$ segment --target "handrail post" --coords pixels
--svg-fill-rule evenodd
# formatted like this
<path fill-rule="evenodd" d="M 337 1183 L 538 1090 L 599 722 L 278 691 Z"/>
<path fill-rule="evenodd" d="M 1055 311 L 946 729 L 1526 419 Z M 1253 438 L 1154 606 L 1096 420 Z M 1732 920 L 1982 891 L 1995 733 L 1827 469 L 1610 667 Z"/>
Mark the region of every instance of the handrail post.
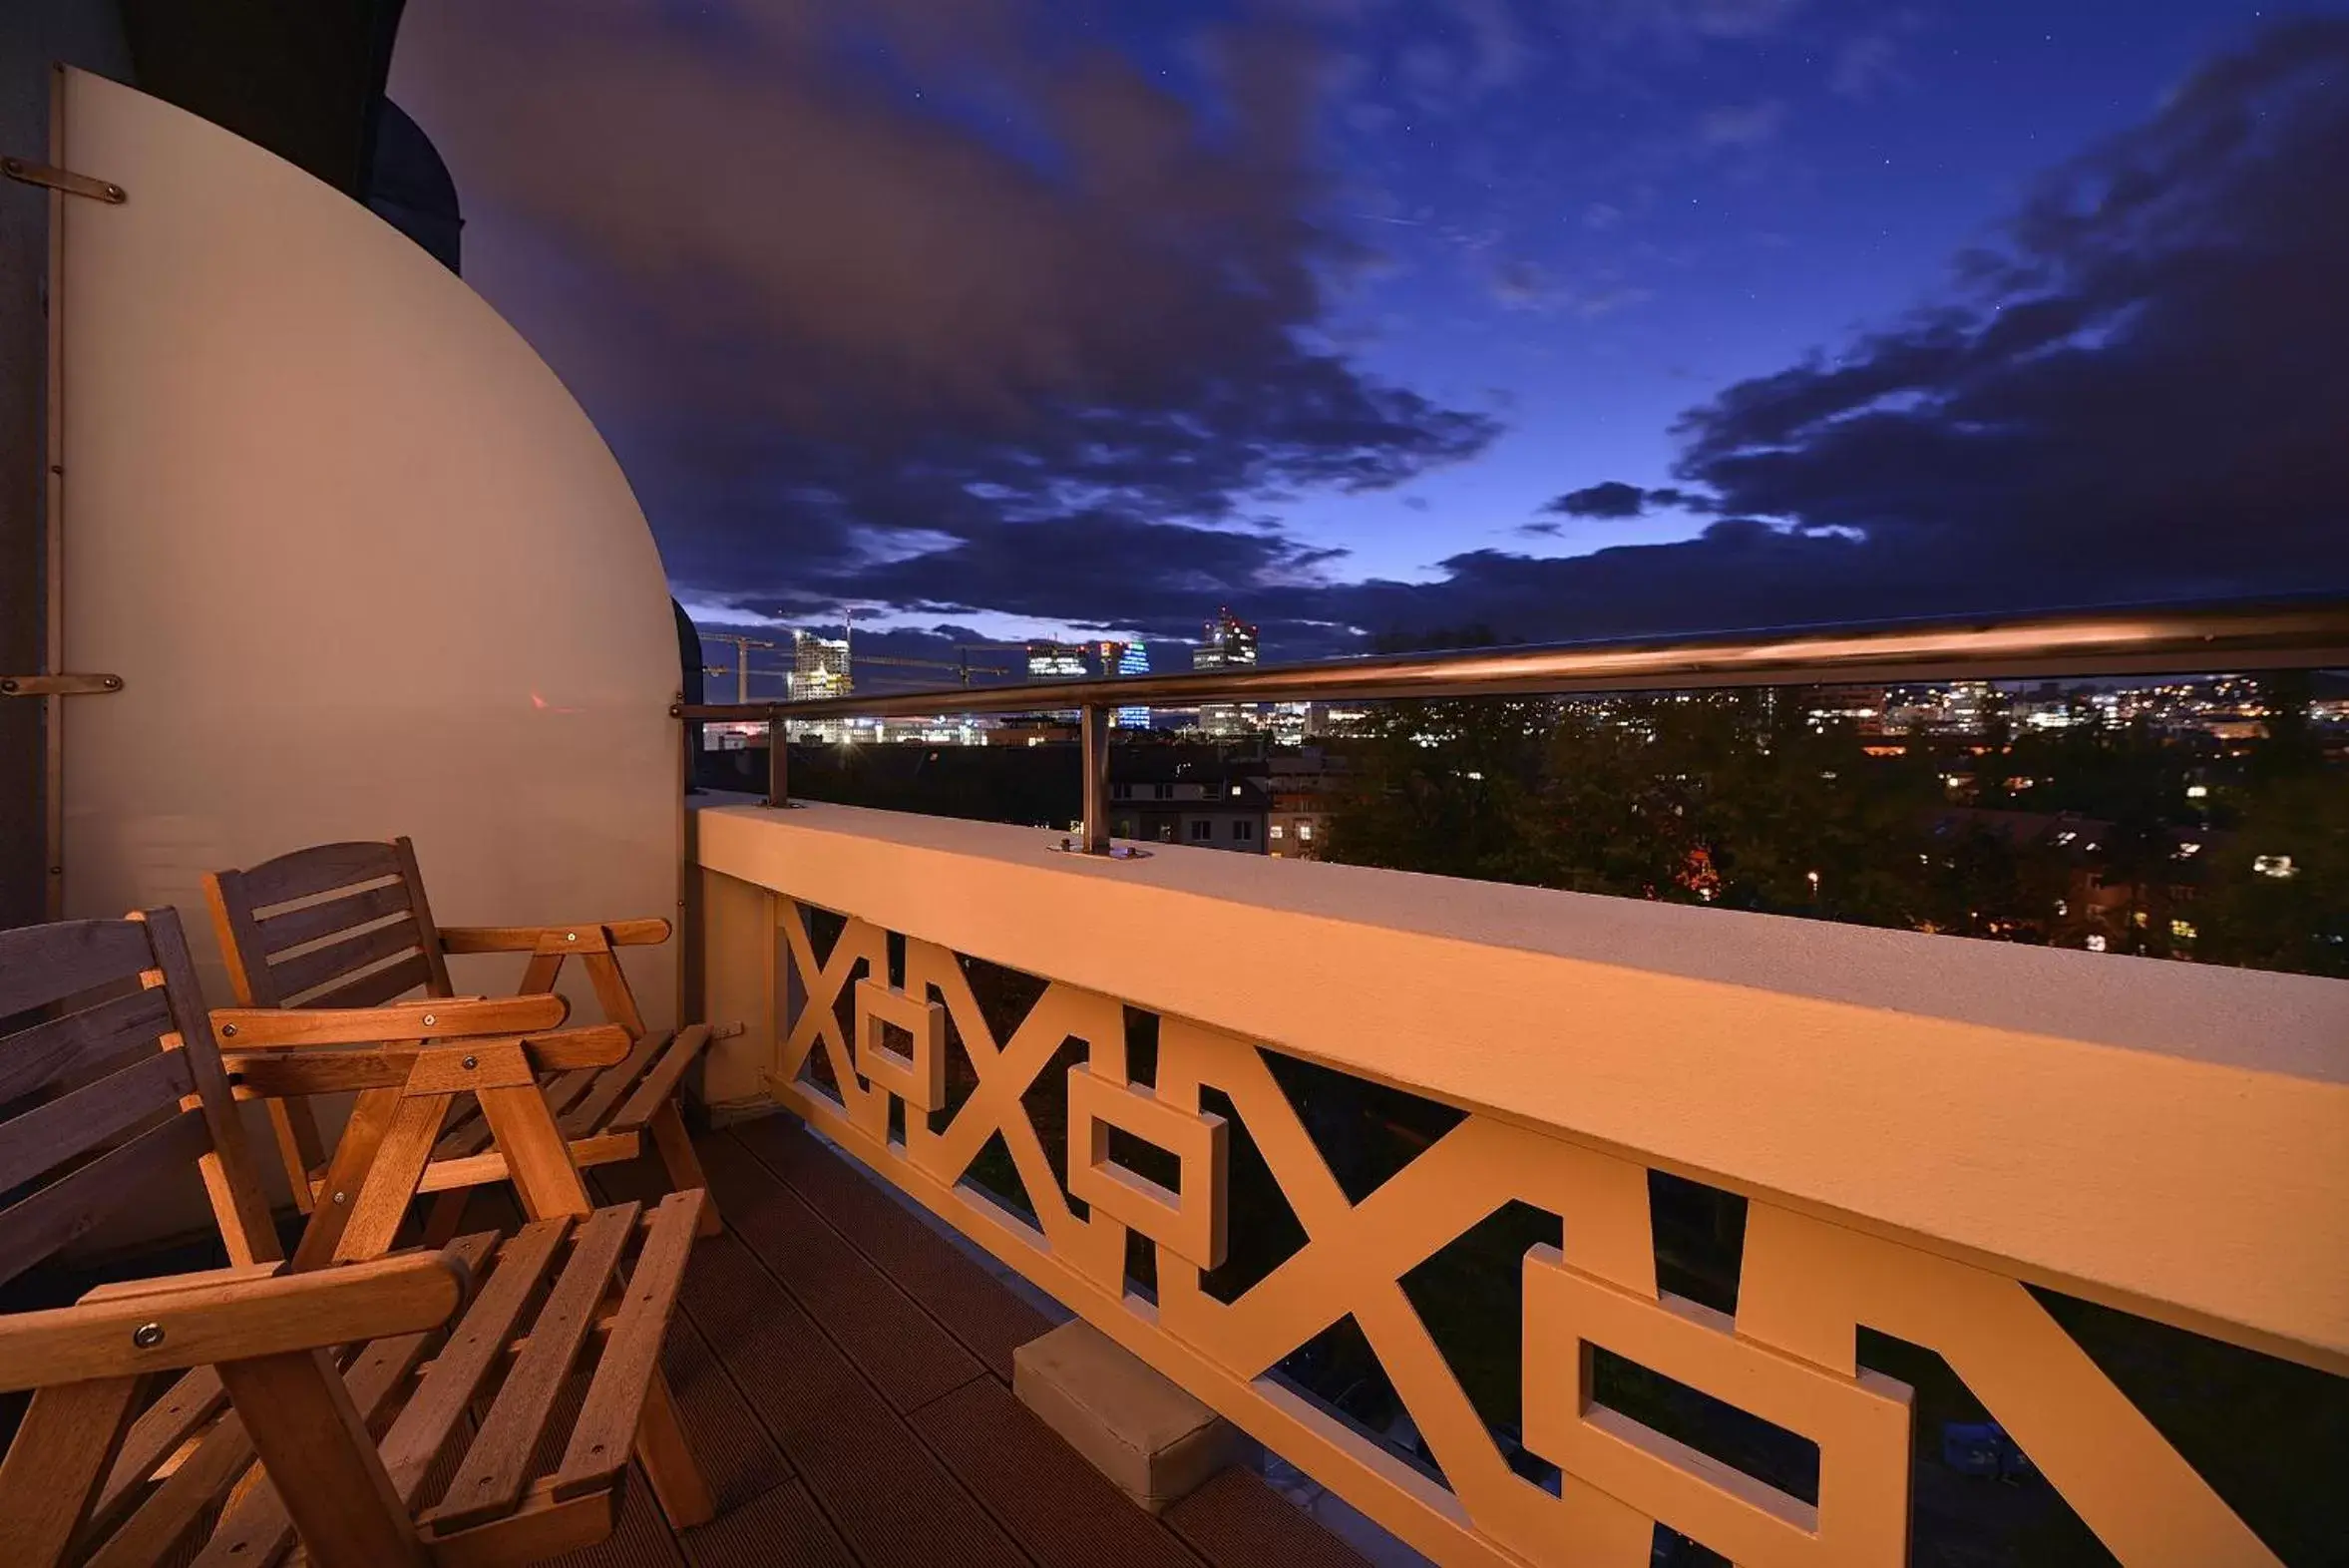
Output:
<path fill-rule="evenodd" d="M 1082 853 L 1105 857 L 1111 850 L 1109 811 L 1110 710 L 1102 704 L 1087 704 L 1081 711 L 1080 735 L 1083 771 L 1082 822 Z"/>
<path fill-rule="evenodd" d="M 769 775 L 765 805 L 771 809 L 781 809 L 789 806 L 788 773 L 788 739 L 786 729 L 778 708 L 770 706 L 768 713 L 769 741 Z"/>

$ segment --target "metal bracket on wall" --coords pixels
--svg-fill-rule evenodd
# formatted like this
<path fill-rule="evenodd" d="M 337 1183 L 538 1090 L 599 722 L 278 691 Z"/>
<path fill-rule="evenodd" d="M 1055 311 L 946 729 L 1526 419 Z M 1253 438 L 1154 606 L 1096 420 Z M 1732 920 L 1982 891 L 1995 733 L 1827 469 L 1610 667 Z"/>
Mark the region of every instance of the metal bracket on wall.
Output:
<path fill-rule="evenodd" d="M 118 185 L 51 166 L 13 157 L 0 157 L 0 174 L 24 184 L 56 190 L 69 195 L 80 196 L 111 204 L 121 204 L 127 200 L 127 192 Z"/>
<path fill-rule="evenodd" d="M 122 676 L 106 673 L 62 673 L 45 675 L 0 676 L 0 696 L 36 697 L 115 693 L 124 688 Z"/>

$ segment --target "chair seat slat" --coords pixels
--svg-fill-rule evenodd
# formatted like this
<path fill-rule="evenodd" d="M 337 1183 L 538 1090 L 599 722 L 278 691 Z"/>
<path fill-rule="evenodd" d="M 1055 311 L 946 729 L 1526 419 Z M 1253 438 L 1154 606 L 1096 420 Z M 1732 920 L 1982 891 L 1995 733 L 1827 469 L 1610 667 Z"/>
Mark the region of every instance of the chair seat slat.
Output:
<path fill-rule="evenodd" d="M 109 1535 L 141 1495 L 141 1489 L 160 1464 L 208 1422 L 225 1404 L 226 1394 L 213 1368 L 200 1366 L 186 1372 L 134 1422 L 124 1441 L 88 1526 L 92 1536 Z"/>
<path fill-rule="evenodd" d="M 556 1497 L 569 1498 L 611 1483 L 626 1466 L 649 1384 L 657 1372 L 659 1352 L 690 1254 L 704 1194 L 698 1189 L 670 1194 L 654 1209 L 643 1246 L 628 1277 L 626 1289 L 555 1478 Z"/>
<path fill-rule="evenodd" d="M 529 1223 L 499 1250 L 495 1270 L 449 1338 L 437 1359 L 378 1446 L 394 1488 L 404 1503 L 412 1505 L 432 1464 L 492 1371 L 502 1363 L 516 1325 L 554 1261 L 560 1242 L 572 1223 L 567 1217 Z"/>
<path fill-rule="evenodd" d="M 612 1111 L 672 1038 L 666 1034 L 647 1034 L 638 1040 L 621 1062 L 602 1071 L 591 1089 L 563 1115 L 561 1125 L 567 1137 L 584 1137 L 600 1130 Z"/>
<path fill-rule="evenodd" d="M 632 1131 L 642 1129 L 660 1107 L 675 1095 L 680 1078 L 710 1041 L 710 1028 L 704 1023 L 682 1029 L 607 1124 L 613 1131 Z"/>
<path fill-rule="evenodd" d="M 191 1568 L 247 1568 L 274 1563 L 296 1543 L 295 1525 L 273 1481 L 264 1475 L 233 1499 Z M 438 1330 L 371 1342 L 344 1369 L 344 1380 L 361 1421 L 372 1426 L 384 1416 L 418 1365 L 440 1339 Z M 493 1233 L 462 1238 L 446 1249 L 463 1260 L 469 1272 L 480 1270 L 498 1239 Z"/>
<path fill-rule="evenodd" d="M 580 1226 L 572 1254 L 533 1325 L 530 1336 L 438 1507 L 427 1516 L 428 1524 L 444 1534 L 511 1513 L 521 1499 L 531 1458 L 637 1220 L 640 1205 L 628 1203 L 595 1211 Z"/>

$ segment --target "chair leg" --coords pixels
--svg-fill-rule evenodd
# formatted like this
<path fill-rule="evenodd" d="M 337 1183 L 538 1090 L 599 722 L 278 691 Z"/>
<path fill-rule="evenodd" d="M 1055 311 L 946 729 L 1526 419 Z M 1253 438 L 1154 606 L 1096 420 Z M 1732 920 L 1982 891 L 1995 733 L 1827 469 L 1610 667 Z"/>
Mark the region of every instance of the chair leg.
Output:
<path fill-rule="evenodd" d="M 450 1189 L 434 1195 L 427 1209 L 423 1235 L 423 1246 L 435 1250 L 445 1249 L 462 1231 L 472 1189 L 460 1187 Z"/>
<path fill-rule="evenodd" d="M 705 1202 L 695 1228 L 698 1238 L 722 1234 L 724 1226 L 675 1101 L 671 1099 L 663 1103 L 646 1124 L 674 1192 L 702 1188 Z"/>
<path fill-rule="evenodd" d="M 325 1266 L 333 1260 L 353 1212 L 352 1208 L 402 1101 L 397 1088 L 381 1087 L 362 1091 L 354 1103 L 329 1164 L 325 1180 L 291 1262 L 295 1273 Z"/>
<path fill-rule="evenodd" d="M 16 1568 L 48 1568 L 61 1562 L 97 1500 L 130 1425 L 141 1376 L 133 1375 L 49 1386 L 36 1389 L 13 1440 L 0 1459 L 0 1560 Z"/>
<path fill-rule="evenodd" d="M 476 1096 L 527 1215 L 534 1220 L 564 1215 L 586 1215 L 593 1211 L 568 1145 L 550 1111 L 543 1093 L 534 1083 L 519 1086 L 482 1088 Z"/>
<path fill-rule="evenodd" d="M 429 1560 L 342 1379 L 324 1351 L 286 1353 L 217 1364 L 219 1376 L 310 1557 L 317 1568 L 369 1568 L 378 1564 L 426 1568 Z"/>
<path fill-rule="evenodd" d="M 709 1521 L 716 1514 L 715 1504 L 703 1472 L 683 1432 L 665 1373 L 656 1368 L 645 1394 L 633 1445 L 665 1516 L 674 1530 L 685 1530 Z"/>

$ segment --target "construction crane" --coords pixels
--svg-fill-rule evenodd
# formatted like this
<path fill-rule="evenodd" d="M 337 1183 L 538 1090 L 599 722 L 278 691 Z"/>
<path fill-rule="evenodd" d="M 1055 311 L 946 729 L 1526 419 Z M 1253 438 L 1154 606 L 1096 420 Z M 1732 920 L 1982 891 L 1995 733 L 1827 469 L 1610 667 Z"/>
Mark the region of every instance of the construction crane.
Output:
<path fill-rule="evenodd" d="M 739 635 L 703 633 L 703 643 L 716 642 L 732 644 L 736 651 L 736 663 L 731 667 L 736 676 L 736 701 L 745 703 L 749 702 L 749 648 L 774 649 L 777 643 Z M 727 672 L 727 666 L 705 666 L 706 674 L 722 674 Z"/>
<path fill-rule="evenodd" d="M 953 662 L 938 660 L 877 655 L 851 654 L 851 663 L 954 671 L 959 674 L 962 685 L 970 686 L 973 673 L 1009 675 L 1016 672 L 999 666 L 973 664 L 966 655 Z M 957 645 L 959 653 L 964 645 Z"/>

